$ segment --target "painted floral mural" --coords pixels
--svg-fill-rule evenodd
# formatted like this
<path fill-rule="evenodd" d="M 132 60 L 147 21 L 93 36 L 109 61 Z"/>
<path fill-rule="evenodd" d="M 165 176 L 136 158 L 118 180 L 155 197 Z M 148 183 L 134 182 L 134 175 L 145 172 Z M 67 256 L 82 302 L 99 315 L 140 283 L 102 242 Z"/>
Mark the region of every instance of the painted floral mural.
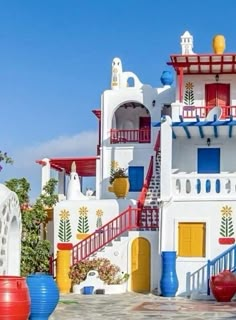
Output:
<path fill-rule="evenodd" d="M 77 236 L 78 239 L 82 239 L 87 236 L 88 236 L 89 229 L 88 216 L 88 208 L 85 206 L 83 206 L 79 208 L 79 216 L 77 230 L 78 233 Z"/>
<path fill-rule="evenodd" d="M 58 233 L 58 237 L 61 243 L 58 243 L 57 247 L 60 249 L 69 249 L 72 247 L 72 243 L 71 245 L 70 241 L 72 237 L 71 227 L 70 220 L 70 214 L 68 210 L 61 210 L 60 215 L 59 228 Z"/>
<path fill-rule="evenodd" d="M 221 217 L 220 234 L 219 243 L 222 244 L 232 244 L 235 242 L 234 233 L 234 229 L 232 215 L 232 209 L 231 207 L 226 205 L 227 206 L 223 206 L 221 210 Z"/>

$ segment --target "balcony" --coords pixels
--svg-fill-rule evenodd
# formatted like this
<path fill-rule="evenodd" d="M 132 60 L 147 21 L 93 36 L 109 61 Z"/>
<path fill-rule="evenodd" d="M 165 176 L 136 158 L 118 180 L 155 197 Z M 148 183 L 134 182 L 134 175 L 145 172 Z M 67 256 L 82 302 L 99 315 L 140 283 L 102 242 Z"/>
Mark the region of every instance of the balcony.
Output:
<path fill-rule="evenodd" d="M 236 193 L 236 173 L 230 173 L 226 174 L 172 174 L 172 180 L 173 196 L 175 200 L 187 200 L 196 198 L 196 200 L 213 199 L 235 199 Z"/>
<path fill-rule="evenodd" d="M 185 119 L 189 119 L 199 117 L 200 119 L 204 118 L 204 120 L 207 116 L 210 110 L 214 108 L 211 106 L 183 106 L 183 118 Z M 229 116 L 236 117 L 236 106 L 221 106 L 222 112 L 220 119 L 227 119 L 231 117 Z"/>
<path fill-rule="evenodd" d="M 127 129 L 123 130 L 113 129 L 110 130 L 110 142 L 111 144 L 136 143 L 150 143 L 151 141 L 151 132 L 150 128 L 147 128 L 143 129 L 131 129 L 133 130 Z"/>

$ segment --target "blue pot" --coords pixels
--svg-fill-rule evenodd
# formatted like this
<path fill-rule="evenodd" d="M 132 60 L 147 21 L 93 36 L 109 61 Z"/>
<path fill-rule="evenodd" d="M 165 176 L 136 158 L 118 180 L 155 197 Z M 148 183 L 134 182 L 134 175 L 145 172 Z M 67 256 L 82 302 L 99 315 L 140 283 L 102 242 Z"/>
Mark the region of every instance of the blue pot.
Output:
<path fill-rule="evenodd" d="M 166 251 L 162 252 L 162 274 L 160 282 L 160 287 L 162 295 L 162 296 L 167 297 L 174 297 L 178 289 L 178 285 L 179 285 L 177 276 L 176 271 L 176 252 L 174 251 Z"/>
<path fill-rule="evenodd" d="M 52 313 L 56 307 L 59 300 L 59 291 L 57 286 L 51 275 L 41 274 L 35 274 L 33 275 L 29 275 L 26 279 L 29 290 L 31 301 L 31 308 L 29 320 L 47 320 Z"/>
<path fill-rule="evenodd" d="M 88 295 L 93 294 L 94 286 L 84 286 L 83 290 L 83 294 Z"/>
<path fill-rule="evenodd" d="M 163 71 L 163 72 L 160 79 L 162 84 L 165 86 L 166 85 L 172 85 L 173 81 L 174 81 L 172 72 L 168 71 Z"/>

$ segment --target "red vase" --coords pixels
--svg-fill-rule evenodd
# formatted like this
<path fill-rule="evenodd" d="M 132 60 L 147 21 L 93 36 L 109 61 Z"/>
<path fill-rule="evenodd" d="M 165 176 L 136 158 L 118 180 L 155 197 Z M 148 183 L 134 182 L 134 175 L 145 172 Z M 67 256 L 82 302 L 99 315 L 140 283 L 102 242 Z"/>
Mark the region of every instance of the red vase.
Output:
<path fill-rule="evenodd" d="M 28 288 L 26 282 L 25 278 L 20 277 L 16 276 L 0 276 L 0 319 L 4 320 L 8 319 L 27 320 L 29 316 L 30 312 L 30 297 Z"/>
<path fill-rule="evenodd" d="M 212 293 L 217 301 L 220 302 L 230 302 L 236 292 L 236 277 L 233 273 L 228 270 L 226 270 L 215 276 L 212 276 L 210 280 L 210 286 Z"/>

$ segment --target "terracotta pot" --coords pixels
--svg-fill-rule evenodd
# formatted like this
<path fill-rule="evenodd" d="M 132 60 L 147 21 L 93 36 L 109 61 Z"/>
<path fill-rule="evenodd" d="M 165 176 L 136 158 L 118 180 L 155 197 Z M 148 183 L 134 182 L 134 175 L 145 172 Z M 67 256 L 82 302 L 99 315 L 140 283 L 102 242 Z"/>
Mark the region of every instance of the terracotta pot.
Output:
<path fill-rule="evenodd" d="M 225 49 L 225 39 L 223 35 L 216 35 L 213 39 L 213 40 L 212 44 L 213 48 L 215 54 L 223 54 L 223 53 Z"/>
<path fill-rule="evenodd" d="M 233 273 L 228 270 L 226 270 L 215 276 L 212 276 L 210 280 L 210 286 L 212 293 L 217 301 L 222 302 L 230 302 L 236 292 L 236 277 Z"/>

